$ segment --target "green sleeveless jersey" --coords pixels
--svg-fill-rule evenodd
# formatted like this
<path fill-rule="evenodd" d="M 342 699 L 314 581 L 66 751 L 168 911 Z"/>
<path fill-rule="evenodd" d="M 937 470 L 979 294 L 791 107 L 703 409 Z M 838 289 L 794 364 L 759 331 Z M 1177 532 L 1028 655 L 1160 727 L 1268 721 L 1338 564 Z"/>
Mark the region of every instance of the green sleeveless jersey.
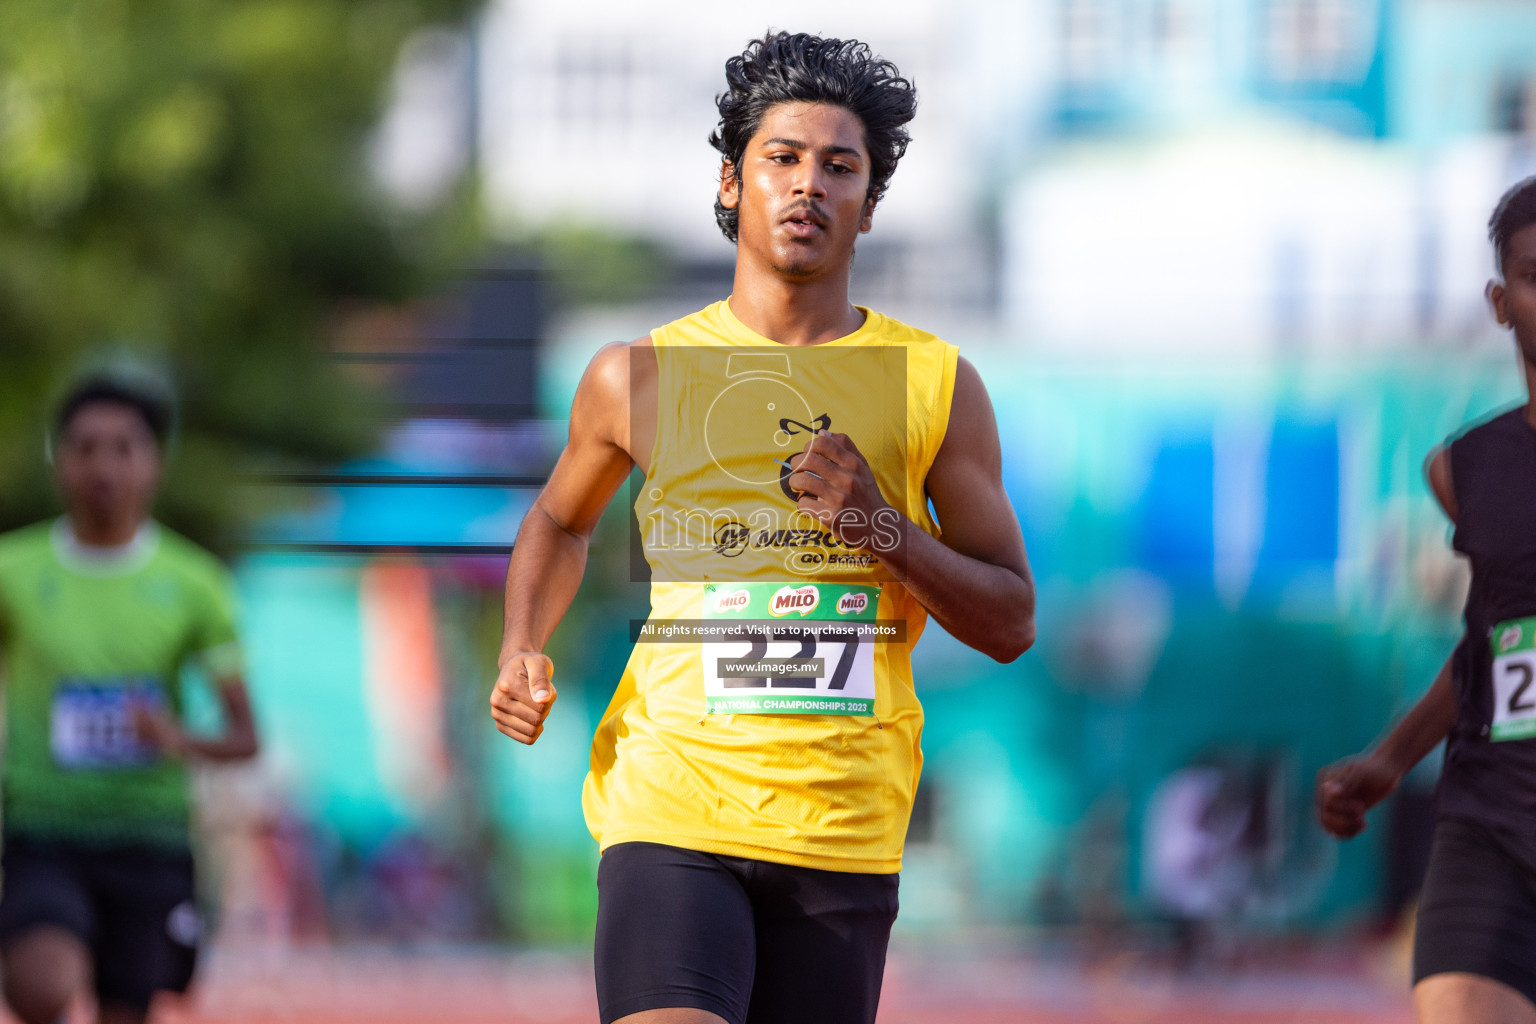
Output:
<path fill-rule="evenodd" d="M 136 726 L 137 708 L 157 708 L 181 716 L 180 671 L 190 658 L 205 658 L 211 672 L 221 677 L 239 669 L 232 578 L 215 558 L 192 543 L 150 522 L 129 545 L 105 556 L 77 545 L 64 519 L 0 535 L 0 681 L 5 697 L 5 746 L 0 768 L 0 816 L 6 833 L 100 845 L 129 844 L 184 848 L 189 842 L 189 781 L 185 764 L 142 743 Z"/>

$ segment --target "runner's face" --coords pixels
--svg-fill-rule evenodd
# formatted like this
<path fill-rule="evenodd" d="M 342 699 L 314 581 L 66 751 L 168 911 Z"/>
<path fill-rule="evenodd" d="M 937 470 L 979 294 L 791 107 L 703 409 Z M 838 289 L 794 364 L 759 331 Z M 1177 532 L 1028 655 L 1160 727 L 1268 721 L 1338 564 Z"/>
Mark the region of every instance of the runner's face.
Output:
<path fill-rule="evenodd" d="M 867 198 L 870 177 L 869 160 L 862 123 L 848 109 L 828 104 L 796 102 L 771 106 L 744 153 L 738 181 L 727 165 L 722 176 L 721 203 L 739 211 L 738 250 L 755 255 L 776 272 L 791 279 L 810 279 L 832 270 L 846 270 L 858 234 L 870 230 L 873 205 Z"/>
<path fill-rule="evenodd" d="M 1490 284 L 1489 296 L 1500 324 L 1513 328 L 1517 343 L 1526 362 L 1536 366 L 1536 225 L 1530 225 L 1514 233 L 1505 247 L 1502 263 L 1504 282 Z"/>
<path fill-rule="evenodd" d="M 98 401 L 81 407 L 71 418 L 56 444 L 55 467 L 59 489 L 71 514 L 95 522 L 138 522 L 148 515 L 160 477 L 161 461 L 157 442 L 140 415 L 129 406 Z"/>

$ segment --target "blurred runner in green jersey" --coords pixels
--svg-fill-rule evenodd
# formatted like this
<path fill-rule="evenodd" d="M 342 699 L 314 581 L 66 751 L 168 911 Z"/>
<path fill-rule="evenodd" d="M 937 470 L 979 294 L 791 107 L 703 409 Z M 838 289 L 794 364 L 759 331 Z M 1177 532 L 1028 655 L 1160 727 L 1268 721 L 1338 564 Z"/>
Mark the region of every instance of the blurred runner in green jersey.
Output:
<path fill-rule="evenodd" d="M 0 817 L 4 833 L 0 903 L 0 979 L 9 1008 L 25 1024 L 57 1024 L 74 997 L 93 990 L 102 1024 L 143 1022 L 157 990 L 183 991 L 190 979 L 200 933 L 189 839 L 189 759 L 246 759 L 258 750 L 253 718 L 241 674 L 231 576 L 211 555 L 150 519 L 172 412 L 169 399 L 129 379 L 101 376 L 80 382 L 62 402 L 50 435 L 56 481 L 67 511 L 64 517 L 0 536 L 0 680 L 5 696 L 5 742 L 0 774 Z M 213 738 L 191 737 L 181 727 L 180 671 L 189 660 L 203 663 L 223 705 L 224 734 Z"/>

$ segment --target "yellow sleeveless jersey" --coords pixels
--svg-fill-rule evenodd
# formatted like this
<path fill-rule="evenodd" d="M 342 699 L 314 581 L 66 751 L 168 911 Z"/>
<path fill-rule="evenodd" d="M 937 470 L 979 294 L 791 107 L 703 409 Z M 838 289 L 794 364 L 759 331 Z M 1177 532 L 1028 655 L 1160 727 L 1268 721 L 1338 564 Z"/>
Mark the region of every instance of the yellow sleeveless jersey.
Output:
<path fill-rule="evenodd" d="M 595 736 L 583 801 L 587 824 L 602 848 L 636 840 L 820 869 L 876 873 L 897 872 L 921 765 L 922 710 L 913 687 L 910 657 L 927 613 L 869 550 L 846 548 L 812 517 L 798 512 L 785 465 L 819 429 L 848 435 L 870 464 L 887 503 L 933 536 L 940 532 L 928 509 L 924 484 L 949 422 L 957 348 L 871 310 L 855 333 L 818 346 L 781 346 L 745 328 L 723 301 L 651 333 L 658 367 L 657 431 L 650 469 L 634 508 L 652 575 L 650 615 Z M 875 524 L 876 544 L 897 539 L 896 523 Z"/>

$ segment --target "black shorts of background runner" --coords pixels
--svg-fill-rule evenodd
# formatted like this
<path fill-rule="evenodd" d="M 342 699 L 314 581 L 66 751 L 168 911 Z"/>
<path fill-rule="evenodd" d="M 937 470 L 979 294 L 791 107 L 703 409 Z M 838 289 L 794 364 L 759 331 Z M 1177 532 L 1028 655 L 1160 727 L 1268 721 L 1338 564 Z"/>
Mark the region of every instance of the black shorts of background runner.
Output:
<path fill-rule="evenodd" d="M 1470 819 L 1443 815 L 1437 822 L 1429 864 L 1420 897 L 1414 952 L 1414 983 L 1441 972 L 1466 972 L 1504 983 L 1536 1003 L 1536 853 L 1531 840 Z"/>
<path fill-rule="evenodd" d="M 156 991 L 185 992 L 192 976 L 202 924 L 196 908 L 193 859 L 189 853 L 135 847 L 105 848 L 7 835 L 0 858 L 3 892 L 0 896 L 0 946 L 23 939 L 28 931 L 39 926 L 58 926 L 76 935 L 92 954 L 97 999 L 145 1011 Z"/>
<path fill-rule="evenodd" d="M 599 904 L 595 949 L 598 998 L 603 1024 L 640 1011 L 668 1007 L 707 1009 L 733 1024 L 853 1024 L 875 1021 L 890 930 L 897 913 L 898 876 L 816 870 L 638 842 L 617 844 L 603 854 L 598 872 Z"/>

